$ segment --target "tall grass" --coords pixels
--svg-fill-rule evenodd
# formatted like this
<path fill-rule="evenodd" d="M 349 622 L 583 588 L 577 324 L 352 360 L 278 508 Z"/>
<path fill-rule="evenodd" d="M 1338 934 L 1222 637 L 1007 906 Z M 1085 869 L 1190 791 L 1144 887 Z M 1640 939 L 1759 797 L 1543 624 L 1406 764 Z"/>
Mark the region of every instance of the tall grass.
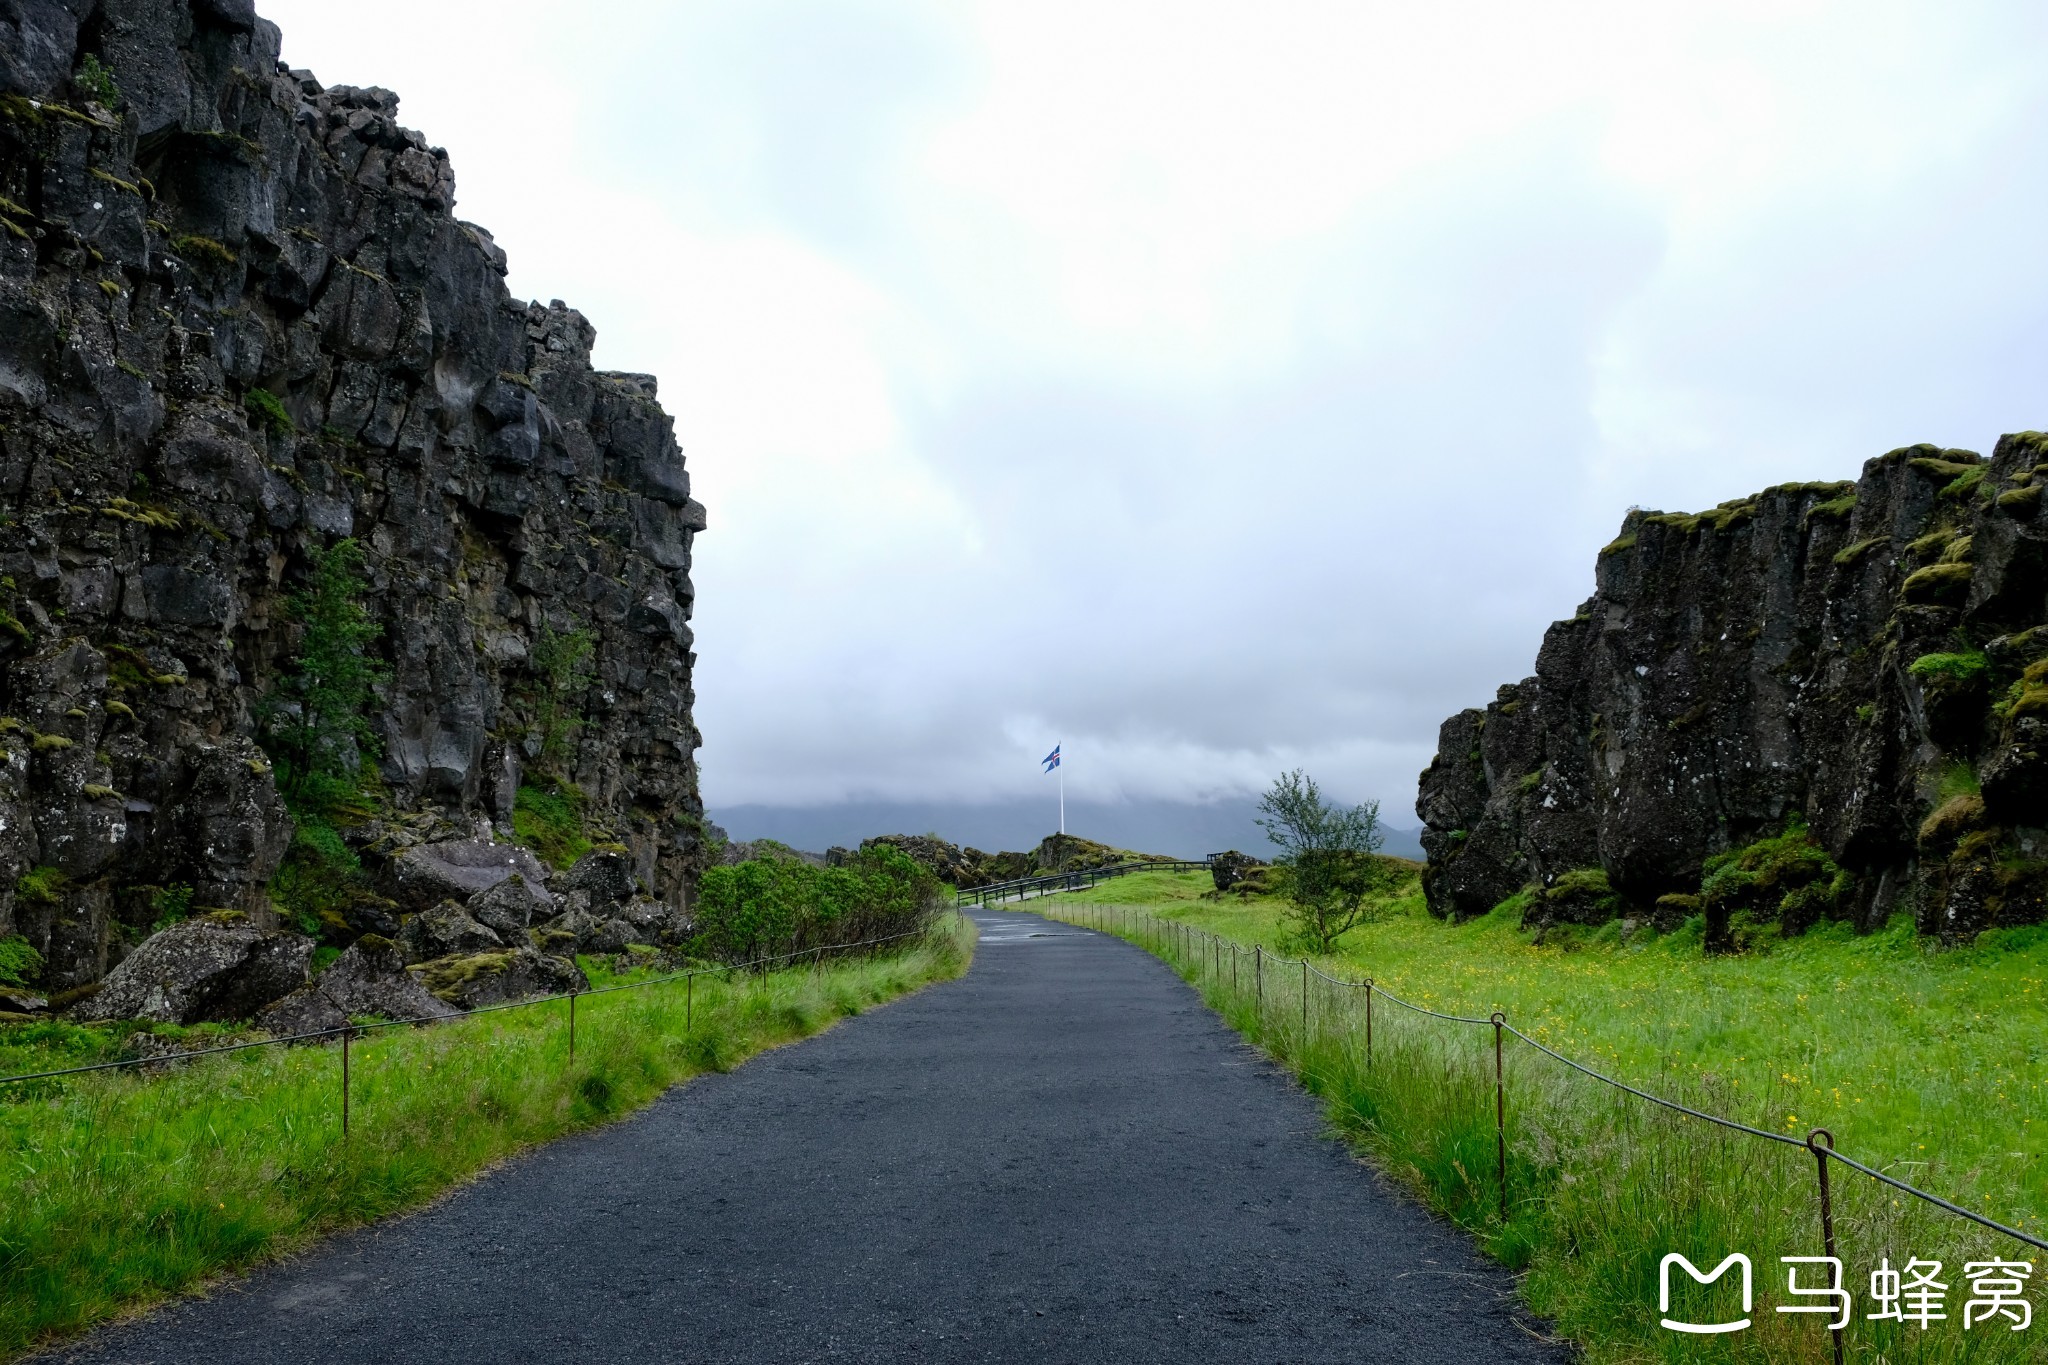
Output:
<path fill-rule="evenodd" d="M 1322 979 L 1253 955 L 1248 946 L 1131 908 L 1058 897 L 1033 908 L 1129 937 L 1173 964 L 1229 1023 L 1290 1068 L 1324 1101 L 1333 1126 L 1386 1171 L 1477 1236 L 1488 1252 L 1521 1274 L 1525 1299 L 1597 1361 L 1823 1361 L 1831 1358 L 1829 1339 L 1813 1317 L 1773 1311 L 1791 1300 L 1779 1256 L 1822 1254 L 1816 1164 L 1810 1153 L 1676 1115 L 1579 1075 L 1508 1037 L 1503 1055 L 1507 1120 L 1507 1216 L 1499 1213 L 1493 1029 L 1423 1017 L 1379 999 L 1372 1012 L 1369 1062 L 1364 991 Z M 1857 1313 L 1847 1332 L 1849 1359 L 1876 1362 L 2003 1362 L 2042 1359 L 2048 1321 L 2018 1333 L 1981 1323 L 1966 1333 L 1960 1323 L 1968 1288 L 1962 1263 L 1992 1259 L 2043 1261 L 2032 1249 L 1834 1166 L 1835 1227 Z M 1709 1269 L 1730 1251 L 1748 1254 L 1757 1271 L 1754 1327 L 1738 1336 L 1688 1337 L 1658 1326 L 1658 1263 L 1672 1250 Z M 1925 1331 L 1867 1321 L 1869 1273 L 1886 1257 L 1896 1269 L 1915 1256 L 1944 1262 L 1949 1319 Z M 1746 1094 L 1720 1077 L 1664 1076 L 1656 1090 L 1711 1112 L 1750 1120 L 1777 1111 L 1776 1098 Z M 1680 1275 L 1673 1316 L 1706 1322 L 1735 1316 L 1727 1281 L 1702 1290 Z M 1155 905 L 1177 899 L 1154 888 Z"/>
<path fill-rule="evenodd" d="M 159 1076 L 113 1072 L 0 1088 L 0 1358 L 302 1246 L 319 1235 L 411 1208 L 524 1147 L 621 1117 L 692 1074 L 729 1069 L 764 1048 L 801 1038 L 864 1009 L 964 970 L 971 950 L 972 926 L 948 917 L 931 935 L 898 952 L 756 975 L 712 976 L 578 998 L 574 1063 L 568 1051 L 567 1001 L 552 1002 L 425 1028 L 374 1031 L 353 1043 L 350 1135 L 341 1136 L 339 1049 L 331 1045 L 257 1049 L 175 1066 Z M 599 986 L 646 977 L 596 978 Z"/>

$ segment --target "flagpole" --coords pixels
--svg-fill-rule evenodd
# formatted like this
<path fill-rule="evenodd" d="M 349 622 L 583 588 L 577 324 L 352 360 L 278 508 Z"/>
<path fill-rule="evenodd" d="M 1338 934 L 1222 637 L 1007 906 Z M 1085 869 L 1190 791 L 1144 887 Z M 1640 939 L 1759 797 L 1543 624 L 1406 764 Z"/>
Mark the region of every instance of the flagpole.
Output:
<path fill-rule="evenodd" d="M 1064 784 L 1063 761 L 1059 768 L 1060 775 L 1059 780 L 1059 833 L 1064 837 Z"/>

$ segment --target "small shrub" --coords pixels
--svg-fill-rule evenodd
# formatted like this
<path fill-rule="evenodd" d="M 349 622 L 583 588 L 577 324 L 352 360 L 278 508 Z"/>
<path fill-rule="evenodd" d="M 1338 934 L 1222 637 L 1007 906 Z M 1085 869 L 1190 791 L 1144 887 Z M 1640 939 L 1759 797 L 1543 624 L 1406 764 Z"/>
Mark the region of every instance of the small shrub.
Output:
<path fill-rule="evenodd" d="M 332 825 L 319 818 L 301 817 L 291 843 L 268 889 L 274 905 L 291 925 L 309 936 L 340 938 L 349 934 L 348 908 L 372 897 L 357 857 Z"/>
<path fill-rule="evenodd" d="M 558 771 L 568 759 L 570 746 L 584 723 L 577 704 L 594 679 L 591 657 L 595 641 L 587 629 L 556 633 L 543 621 L 531 658 L 532 676 L 527 689 L 529 722 L 539 742 L 538 764 L 544 771 Z"/>
<path fill-rule="evenodd" d="M 190 916 L 194 906 L 195 889 L 189 885 L 180 884 L 156 888 L 151 898 L 152 932 L 158 932 Z"/>
<path fill-rule="evenodd" d="M 1932 653 L 1920 656 L 1909 665 L 1908 670 L 1913 676 L 1924 679 L 1945 678 L 1960 682 L 1973 682 L 1983 677 L 1989 670 L 1989 660 L 1981 650 L 1971 650 L 1966 652 L 1946 653 Z"/>
<path fill-rule="evenodd" d="M 44 865 L 32 868 L 19 877 L 16 884 L 16 895 L 19 900 L 38 905 L 59 905 L 69 888 L 69 878 L 57 867 Z"/>
<path fill-rule="evenodd" d="M 119 107 L 120 92 L 112 70 L 102 62 L 96 54 L 88 53 L 73 74 L 73 85 L 86 97 L 101 104 L 110 110 Z"/>
<path fill-rule="evenodd" d="M 250 390 L 243 396 L 244 407 L 255 422 L 274 436 L 290 435 L 296 428 L 296 424 L 277 395 L 264 388 L 258 387 Z"/>
<path fill-rule="evenodd" d="M 0 940 L 0 985 L 26 986 L 36 979 L 43 967 L 43 957 L 23 936 L 15 935 Z"/>

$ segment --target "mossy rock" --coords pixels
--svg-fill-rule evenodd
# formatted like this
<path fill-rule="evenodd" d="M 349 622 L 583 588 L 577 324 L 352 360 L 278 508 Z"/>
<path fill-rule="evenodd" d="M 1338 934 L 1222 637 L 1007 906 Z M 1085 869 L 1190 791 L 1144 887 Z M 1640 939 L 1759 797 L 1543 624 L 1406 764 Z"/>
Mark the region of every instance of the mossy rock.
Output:
<path fill-rule="evenodd" d="M 1693 917 L 1703 913 L 1704 905 L 1702 898 L 1694 894 L 1675 893 L 1658 896 L 1651 922 L 1659 932 L 1671 932 L 1682 926 Z"/>
<path fill-rule="evenodd" d="M 1955 845 L 1967 835 L 1983 826 L 1985 818 L 1985 804 L 1981 795 L 1964 793 L 1953 797 L 1930 814 L 1918 829 L 1918 845 L 1924 853 L 1938 853 Z"/>
<path fill-rule="evenodd" d="M 1973 575 L 1973 567 L 1964 563 L 1939 563 L 1917 570 L 1906 578 L 1901 590 L 1904 600 L 1912 604 L 1950 606 L 1959 605 L 1968 595 Z"/>
<path fill-rule="evenodd" d="M 1995 504 L 2000 512 L 2015 517 L 2032 517 L 2040 504 L 2042 489 L 2038 484 L 2011 489 L 1998 495 Z"/>
<path fill-rule="evenodd" d="M 1524 910 L 1524 925 L 1532 924 L 1537 916 L 1545 923 L 1564 923 L 1598 925 L 1619 918 L 1626 908 L 1623 899 L 1613 889 L 1604 868 L 1572 870 L 1559 875 Z"/>

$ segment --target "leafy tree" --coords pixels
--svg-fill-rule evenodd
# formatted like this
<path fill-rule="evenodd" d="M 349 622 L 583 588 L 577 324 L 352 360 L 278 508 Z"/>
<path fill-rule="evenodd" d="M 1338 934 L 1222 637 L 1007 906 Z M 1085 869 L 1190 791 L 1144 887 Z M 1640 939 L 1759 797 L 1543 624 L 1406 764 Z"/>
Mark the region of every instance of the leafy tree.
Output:
<path fill-rule="evenodd" d="M 594 641 L 589 631 L 580 629 L 562 633 L 554 632 L 544 620 L 531 656 L 534 679 L 531 704 L 532 728 L 539 740 L 538 766 L 550 772 L 558 772 L 568 756 L 569 747 L 584 724 L 578 702 L 596 676 L 590 662 Z"/>
<path fill-rule="evenodd" d="M 293 805 L 322 811 L 354 794 L 360 784 L 362 759 L 378 750 L 369 715 L 373 688 L 387 672 L 368 650 L 383 632 L 362 604 L 365 584 L 361 546 L 348 537 L 325 549 L 313 549 L 307 586 L 287 599 L 286 616 L 302 626 L 300 646 L 288 674 L 263 702 L 266 745 L 279 766 L 281 791 Z"/>
<path fill-rule="evenodd" d="M 1258 823 L 1281 851 L 1276 861 L 1287 869 L 1282 883 L 1290 904 L 1290 916 L 1302 938 L 1320 953 L 1329 954 L 1337 937 L 1370 918 L 1373 911 L 1368 899 L 1380 886 L 1384 876 L 1377 853 L 1383 842 L 1376 800 L 1349 808 L 1325 800 L 1315 780 L 1298 769 L 1282 774 L 1260 800 Z"/>

